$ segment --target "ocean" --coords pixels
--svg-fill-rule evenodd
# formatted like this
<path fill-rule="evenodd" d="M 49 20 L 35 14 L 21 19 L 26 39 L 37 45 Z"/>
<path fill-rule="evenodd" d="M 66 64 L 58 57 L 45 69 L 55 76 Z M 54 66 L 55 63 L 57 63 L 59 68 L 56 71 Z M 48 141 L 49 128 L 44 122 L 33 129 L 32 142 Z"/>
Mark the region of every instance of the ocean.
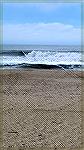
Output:
<path fill-rule="evenodd" d="M 62 45 L 64 46 L 50 45 L 4 45 L 3 48 L 4 49 L 0 51 L 0 68 L 6 69 L 23 68 L 31 68 L 48 69 L 72 69 L 79 70 L 84 68 L 84 63 L 82 59 L 84 55 L 84 53 L 81 53 L 81 46 L 70 46 Z"/>

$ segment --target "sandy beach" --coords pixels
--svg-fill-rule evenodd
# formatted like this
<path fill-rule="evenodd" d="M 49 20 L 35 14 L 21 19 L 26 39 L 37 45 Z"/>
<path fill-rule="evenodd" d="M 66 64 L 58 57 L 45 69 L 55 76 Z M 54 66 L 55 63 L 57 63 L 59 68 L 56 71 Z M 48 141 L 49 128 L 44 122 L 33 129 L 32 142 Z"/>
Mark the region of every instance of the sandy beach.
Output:
<path fill-rule="evenodd" d="M 81 81 L 81 77 L 84 78 L 84 73 L 83 71 L 82 76 L 80 71 L 68 71 L 56 70 L 52 70 L 28 69 L 30 70 L 25 69 L 21 70 L 3 70 L 3 76 L 1 70 L 0 72 L 1 84 L 0 82 L 1 88 L 1 92 L 3 95 L 3 146 L 4 150 L 31 150 L 29 149 L 38 150 L 66 150 L 70 149 L 72 150 L 77 149 L 81 147 L 83 143 L 82 129 L 83 125 L 82 114 L 82 109 L 81 86 L 82 82 Z M 3 81 L 3 86 L 2 84 Z"/>

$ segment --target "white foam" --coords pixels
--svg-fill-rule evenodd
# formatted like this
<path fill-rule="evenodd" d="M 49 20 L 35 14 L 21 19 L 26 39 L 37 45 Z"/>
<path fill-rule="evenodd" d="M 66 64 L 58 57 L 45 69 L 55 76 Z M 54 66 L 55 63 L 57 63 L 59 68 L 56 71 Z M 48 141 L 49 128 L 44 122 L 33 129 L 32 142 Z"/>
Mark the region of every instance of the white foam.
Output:
<path fill-rule="evenodd" d="M 81 53 L 75 52 L 54 52 L 46 51 L 48 52 L 44 51 L 46 52 L 38 51 L 31 51 L 33 52 L 26 54 L 28 55 L 22 56 L 3 56 L 3 65 L 13 65 L 25 63 L 30 64 L 41 64 L 56 65 L 62 64 L 71 65 L 81 65 Z"/>

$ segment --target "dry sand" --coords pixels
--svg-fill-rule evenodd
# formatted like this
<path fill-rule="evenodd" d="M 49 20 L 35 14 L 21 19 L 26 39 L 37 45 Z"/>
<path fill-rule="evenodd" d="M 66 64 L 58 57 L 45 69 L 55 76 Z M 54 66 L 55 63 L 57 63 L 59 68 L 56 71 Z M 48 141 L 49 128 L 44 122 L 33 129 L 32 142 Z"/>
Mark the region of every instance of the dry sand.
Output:
<path fill-rule="evenodd" d="M 3 77 L 0 71 L 1 85 L 3 81 L 3 85 L 1 89 L 1 93 L 3 93 L 3 144 L 4 150 L 27 150 L 31 149 L 36 150 L 62 150 L 63 148 L 67 150 L 70 149 L 75 149 L 79 148 L 83 144 L 82 129 L 83 125 L 81 105 L 82 100 L 81 97 L 81 72 L 66 71 L 54 70 L 48 70 L 31 69 L 27 70 L 3 70 Z M 84 76 L 82 73 L 82 80 Z"/>

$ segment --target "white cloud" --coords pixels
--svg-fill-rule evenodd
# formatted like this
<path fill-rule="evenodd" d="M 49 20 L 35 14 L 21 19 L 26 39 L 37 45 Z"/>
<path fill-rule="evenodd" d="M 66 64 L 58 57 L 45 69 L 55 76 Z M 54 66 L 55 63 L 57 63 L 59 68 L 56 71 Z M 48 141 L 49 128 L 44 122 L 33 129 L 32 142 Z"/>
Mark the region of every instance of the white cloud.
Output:
<path fill-rule="evenodd" d="M 19 43 L 24 44 L 80 44 L 81 42 L 81 29 L 73 26 L 71 25 L 59 23 L 28 23 L 24 24 L 5 24 L 3 27 L 3 43 L 16 44 L 21 44 Z"/>

